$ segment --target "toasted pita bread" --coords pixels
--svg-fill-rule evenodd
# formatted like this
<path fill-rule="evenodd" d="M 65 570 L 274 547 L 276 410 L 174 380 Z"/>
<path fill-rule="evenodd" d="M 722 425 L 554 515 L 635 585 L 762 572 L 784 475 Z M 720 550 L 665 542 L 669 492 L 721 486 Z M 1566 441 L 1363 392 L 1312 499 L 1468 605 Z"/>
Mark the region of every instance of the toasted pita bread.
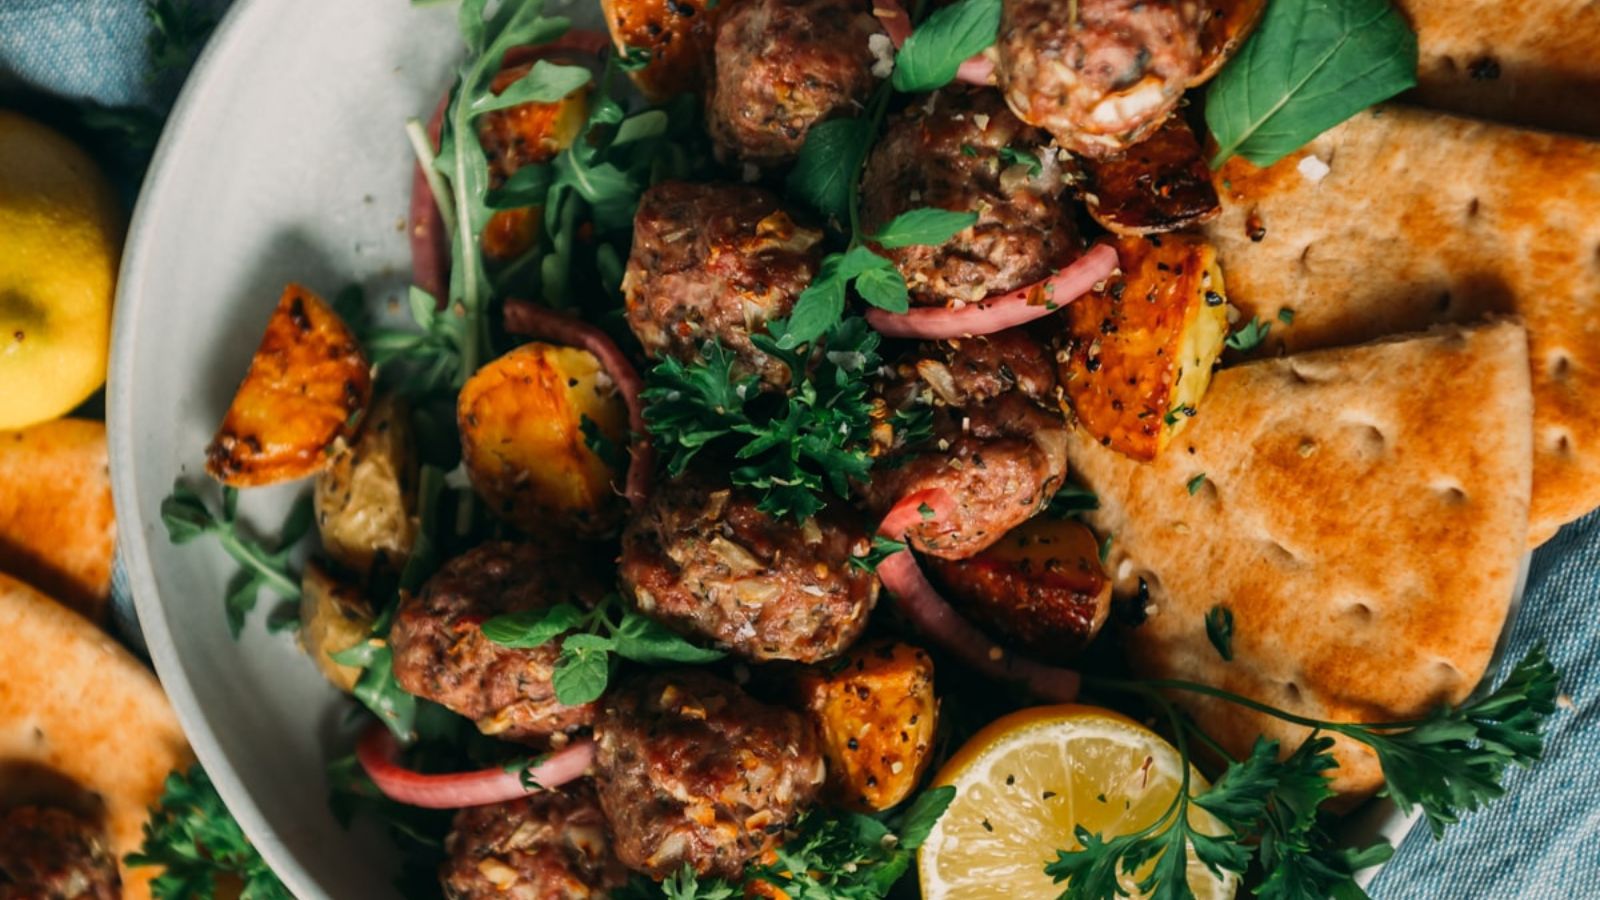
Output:
<path fill-rule="evenodd" d="M 1417 30 L 1419 49 L 1419 85 L 1411 99 L 1426 106 L 1508 123 L 1600 137 L 1600 37 L 1600 11 L 1592 0 L 1545 0 L 1512 13 L 1502 0 L 1398 0 L 1398 6 Z"/>
<path fill-rule="evenodd" d="M 1135 595 L 1142 579 L 1148 591 L 1147 620 L 1128 632 L 1129 657 L 1140 675 L 1201 681 L 1303 715 L 1338 721 L 1393 721 L 1418 717 L 1440 703 L 1462 701 L 1480 681 L 1507 616 L 1521 557 L 1531 474 L 1531 404 L 1524 329 L 1512 322 L 1241 365 L 1218 373 L 1197 417 L 1156 462 L 1135 463 L 1076 431 L 1068 448 L 1076 473 L 1100 498 L 1090 522 L 1112 540 L 1108 566 L 1120 595 Z M 1179 692 L 1173 695 L 1231 752 L 1243 756 L 1259 733 L 1280 740 L 1286 753 L 1306 737 L 1306 730 L 1215 699 Z M 1380 766 L 1367 748 L 1340 738 L 1334 787 L 1346 796 L 1370 793 L 1382 784 Z M 1233 660 L 1226 663 L 1207 637 L 1203 617 L 1219 604 L 1234 613 Z M 1201 473 L 1205 476 L 1192 495 L 1187 485 Z"/>
<path fill-rule="evenodd" d="M 109 595 L 115 538 L 115 526 L 107 458 L 106 432 L 103 423 L 65 418 L 18 431 L 0 432 L 0 571 L 16 576 L 97 621 L 102 621 Z"/>
<path fill-rule="evenodd" d="M 148 808 L 159 800 L 167 773 L 188 766 L 192 756 L 175 715 L 155 677 L 118 644 L 83 617 L 21 583 L 0 574 L 0 634 L 5 635 L 5 650 L 0 655 L 0 806 L 45 802 L 100 814 L 117 859 L 139 847 Z M 122 869 L 124 900 L 148 900 L 153 869 Z"/>
<path fill-rule="evenodd" d="M 1313 141 L 1305 151 L 1264 170 L 1233 159 L 1216 174 L 1225 211 L 1205 229 L 1219 251 L 1231 302 L 1273 324 L 1269 352 L 1353 344 L 1442 322 L 1469 322 L 1497 312 L 1521 317 L 1529 333 L 1535 403 L 1535 468 L 1530 544 L 1542 543 L 1561 526 L 1600 505 L 1600 420 L 1592 406 L 1600 391 L 1600 143 L 1492 125 L 1401 107 L 1385 107 L 1361 114 Z M 1470 392 L 1440 402 L 1470 413 L 1477 398 Z M 1285 327 L 1275 316 L 1283 309 L 1293 309 L 1293 323 Z"/>

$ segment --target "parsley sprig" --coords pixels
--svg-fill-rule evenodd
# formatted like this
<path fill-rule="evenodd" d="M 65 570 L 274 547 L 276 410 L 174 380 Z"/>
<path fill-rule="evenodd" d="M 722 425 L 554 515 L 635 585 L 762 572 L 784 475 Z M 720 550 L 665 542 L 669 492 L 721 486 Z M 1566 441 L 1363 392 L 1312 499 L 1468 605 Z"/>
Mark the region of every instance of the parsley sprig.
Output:
<path fill-rule="evenodd" d="M 175 483 L 172 494 L 162 501 L 160 515 L 173 544 L 182 545 L 206 536 L 214 537 L 226 553 L 243 567 L 227 583 L 224 606 L 227 624 L 234 640 L 240 636 L 248 614 L 255 608 L 261 590 L 269 590 L 285 601 L 298 601 L 301 593 L 299 579 L 290 567 L 289 558 L 295 546 L 310 530 L 313 517 L 310 496 L 305 496 L 296 502 L 282 527 L 275 545 L 271 547 L 242 530 L 237 519 L 238 490 L 231 487 L 223 487 L 221 509 L 214 512 L 196 491 L 180 482 Z"/>
<path fill-rule="evenodd" d="M 861 318 L 847 317 L 832 326 L 818 346 L 784 347 L 790 324 L 778 319 L 769 324 L 770 334 L 751 336 L 760 350 L 782 361 L 791 371 L 790 387 L 780 395 L 761 392 L 757 375 L 740 376 L 735 369 L 735 357 L 715 342 L 708 343 L 697 361 L 687 363 L 665 358 L 648 373 L 642 397 L 649 429 L 665 452 L 668 475 L 680 476 L 700 453 L 715 444 L 736 462 L 731 468 L 731 483 L 757 492 L 759 509 L 772 515 L 806 519 L 825 506 L 825 493 L 848 499 L 852 479 L 863 479 L 871 469 L 870 434 L 876 419 L 865 375 L 880 368 L 879 337 Z"/>
<path fill-rule="evenodd" d="M 495 616 L 481 625 L 486 638 L 512 649 L 532 649 L 561 637 L 561 650 L 551 678 L 558 702 L 571 706 L 592 702 L 603 694 L 620 658 L 651 665 L 709 663 L 725 656 L 721 651 L 698 647 L 654 620 L 625 605 L 617 594 L 609 594 L 590 611 L 565 601 L 546 608 Z"/>
<path fill-rule="evenodd" d="M 909 869 L 916 852 L 955 796 L 955 788 L 946 786 L 925 790 L 905 809 L 889 817 L 812 810 L 801 817 L 792 836 L 778 848 L 774 862 L 750 865 L 736 884 L 720 879 L 700 879 L 687 865 L 657 886 L 634 882 L 622 896 L 636 898 L 665 896 L 671 900 L 730 900 L 737 897 L 773 895 L 772 888 L 792 900 L 882 900 Z"/>
<path fill-rule="evenodd" d="M 144 827 L 144 840 L 140 850 L 125 858 L 129 867 L 160 866 L 165 870 L 151 882 L 151 894 L 158 900 L 210 900 L 217 895 L 219 880 L 225 883 L 236 880 L 241 883 L 240 900 L 292 900 L 292 895 L 273 874 L 226 808 L 204 770 L 197 763 L 186 773 L 172 772 L 166 780 L 162 796 Z"/>
<path fill-rule="evenodd" d="M 1419 808 L 1436 838 L 1449 825 L 1504 793 L 1502 783 L 1509 766 L 1528 766 L 1542 755 L 1541 726 L 1554 709 L 1558 677 L 1542 648 L 1534 648 L 1516 665 L 1497 689 L 1457 707 L 1443 707 L 1424 719 L 1386 723 L 1336 723 L 1297 715 L 1210 686 L 1179 680 L 1130 681 L 1091 679 L 1098 687 L 1141 696 L 1167 713 L 1184 766 L 1183 788 L 1163 816 L 1146 829 L 1108 839 L 1081 827 L 1075 833 L 1078 849 L 1060 851 L 1045 872 L 1066 885 L 1062 900 L 1105 900 L 1130 894 L 1122 881 L 1153 861 L 1153 867 L 1133 886 L 1155 900 L 1186 900 L 1192 896 L 1185 877 L 1190 853 L 1213 873 L 1242 875 L 1254 861 L 1265 875 L 1255 895 L 1275 900 L 1314 896 L 1362 897 L 1354 873 L 1387 859 L 1392 850 L 1386 843 L 1355 849 L 1337 847 L 1318 823 L 1319 806 L 1334 795 L 1327 772 L 1335 767 L 1332 733 L 1365 744 L 1376 752 L 1386 781 L 1383 790 L 1405 814 Z M 1181 716 L 1164 692 L 1183 691 L 1214 697 L 1315 730 L 1293 753 L 1280 760 L 1278 742 L 1259 738 L 1246 759 L 1232 761 L 1208 791 L 1189 794 L 1188 738 L 1197 737 L 1226 759 L 1227 754 L 1187 718 Z M 1221 834 L 1206 833 L 1189 820 L 1190 806 L 1206 810 L 1221 824 Z"/>

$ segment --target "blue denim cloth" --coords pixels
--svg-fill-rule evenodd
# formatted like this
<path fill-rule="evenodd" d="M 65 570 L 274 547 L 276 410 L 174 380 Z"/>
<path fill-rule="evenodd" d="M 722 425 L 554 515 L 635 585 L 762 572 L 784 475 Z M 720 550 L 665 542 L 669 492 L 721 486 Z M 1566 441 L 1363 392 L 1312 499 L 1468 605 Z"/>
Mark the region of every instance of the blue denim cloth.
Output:
<path fill-rule="evenodd" d="M 1381 900 L 1569 900 L 1600 897 L 1600 710 L 1595 701 L 1600 679 L 1600 517 L 1598 513 L 1570 526 L 1535 554 L 1526 593 L 1504 660 L 1514 662 L 1531 646 L 1542 641 L 1564 677 L 1563 690 L 1572 705 L 1559 711 L 1549 724 L 1546 758 L 1532 770 L 1512 773 L 1506 797 L 1449 830 L 1443 840 L 1435 841 L 1424 826 L 1411 833 L 1372 885 L 1371 894 Z M 160 102 L 161 89 L 147 80 L 147 29 L 143 0 L 0 0 L 0 74 L 33 88 L 110 105 Z M 118 622 L 136 631 L 124 577 L 115 579 Z"/>

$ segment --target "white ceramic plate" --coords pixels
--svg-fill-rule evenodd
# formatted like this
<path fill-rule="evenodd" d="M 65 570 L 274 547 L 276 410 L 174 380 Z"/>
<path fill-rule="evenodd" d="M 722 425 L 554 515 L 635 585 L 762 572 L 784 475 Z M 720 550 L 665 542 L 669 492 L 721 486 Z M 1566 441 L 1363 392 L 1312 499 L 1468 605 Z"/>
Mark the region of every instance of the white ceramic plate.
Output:
<path fill-rule="evenodd" d="M 229 638 L 222 612 L 223 585 L 236 566 L 209 541 L 176 549 L 169 543 L 157 510 L 176 479 L 201 477 L 202 452 L 229 401 L 284 283 L 300 281 L 327 296 L 353 281 L 367 285 L 369 297 L 398 299 L 408 281 L 409 259 L 403 231 L 412 162 L 401 128 L 405 118 L 432 109 L 459 48 L 452 7 L 415 9 L 405 0 L 239 0 L 221 25 L 186 86 L 161 142 L 133 219 L 119 284 L 108 408 L 114 483 L 123 553 L 151 654 L 200 758 L 243 827 L 293 893 L 299 898 L 388 896 L 392 854 L 379 834 L 344 832 L 328 812 L 324 771 L 328 756 L 351 746 L 343 718 L 350 707 L 286 637 L 269 637 L 262 627 L 267 598 L 238 643 Z M 242 514 L 271 534 L 298 488 L 246 492 Z M 1397 842 L 1411 823 L 1380 806 L 1350 824 L 1364 838 L 1380 833 Z M 595 0 L 549 3 L 582 23 L 599 24 Z"/>

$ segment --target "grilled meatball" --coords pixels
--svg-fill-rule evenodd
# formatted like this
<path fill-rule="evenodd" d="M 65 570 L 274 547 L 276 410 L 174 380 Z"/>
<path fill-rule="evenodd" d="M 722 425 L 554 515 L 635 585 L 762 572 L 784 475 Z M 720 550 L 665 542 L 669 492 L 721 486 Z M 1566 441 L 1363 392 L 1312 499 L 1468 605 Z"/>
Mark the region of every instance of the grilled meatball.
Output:
<path fill-rule="evenodd" d="M 997 45 L 999 83 L 1008 103 L 1024 121 L 1048 129 L 1062 146 L 1087 156 L 1102 157 L 1117 153 L 1145 138 L 1167 118 L 1201 68 L 1200 5 L 1196 0 L 1005 0 Z"/>
<path fill-rule="evenodd" d="M 623 283 L 628 323 L 650 357 L 673 356 L 685 361 L 697 357 L 706 341 L 717 340 L 736 355 L 740 374 L 759 373 L 769 385 L 786 386 L 790 375 L 782 363 L 763 354 L 751 344 L 750 334 L 764 331 L 768 320 L 788 316 L 796 299 L 817 273 L 822 232 L 797 225 L 769 192 L 754 187 L 668 182 L 653 186 L 643 194 L 635 220 L 634 242 Z"/>
<path fill-rule="evenodd" d="M 659 489 L 625 531 L 619 574 L 625 589 L 640 610 L 682 632 L 707 637 L 749 659 L 811 662 L 838 655 L 859 637 L 877 598 L 878 584 L 873 575 L 850 563 L 851 557 L 866 554 L 870 538 L 852 514 L 831 508 L 800 524 L 763 513 L 751 497 L 722 483 L 691 476 Z"/>
<path fill-rule="evenodd" d="M 893 260 L 911 289 L 913 304 L 941 306 L 954 301 L 972 302 L 1035 282 L 1074 259 L 1081 245 L 1060 197 L 1062 186 L 1059 167 L 1045 133 L 1022 124 L 994 90 L 953 88 L 933 96 L 927 105 L 912 106 L 891 125 L 868 159 L 862 189 L 864 227 L 875 232 L 897 215 L 914 208 L 933 207 L 978 214 L 978 221 L 940 246 L 913 246 L 880 251 Z"/>
<path fill-rule="evenodd" d="M 729 10 L 720 23 L 714 56 L 715 74 L 707 94 L 707 127 L 721 155 L 764 166 L 785 164 L 797 157 L 810 127 L 836 115 L 852 115 L 872 90 L 874 55 L 869 43 L 875 39 L 888 47 L 888 40 L 865 0 L 745 0 Z"/>
<path fill-rule="evenodd" d="M 553 791 L 542 792 L 504 803 L 465 809 L 457 813 L 444 846 L 450 855 L 441 870 L 441 880 L 447 900 L 599 900 L 627 882 L 627 872 L 613 852 L 606 832 L 606 824 L 592 783 L 586 779 Z"/>
<path fill-rule="evenodd" d="M 90 822 L 66 810 L 51 807 L 21 806 L 0 815 L 0 900 L 116 900 L 121 897 L 120 877 L 115 857 L 109 851 L 104 834 Z"/>
<path fill-rule="evenodd" d="M 933 407 L 932 436 L 916 445 L 896 448 L 890 460 L 875 467 L 864 496 L 880 515 L 911 493 L 935 488 L 947 491 L 956 504 L 952 515 L 914 526 L 907 537 L 919 551 L 947 559 L 966 559 L 994 544 L 1008 531 L 1034 515 L 1055 494 L 1066 474 L 1066 424 L 1053 399 L 1056 383 L 1050 359 L 1040 342 L 1022 328 L 995 334 L 951 343 L 925 345 L 909 360 L 897 366 L 885 397 L 891 409 L 923 404 Z"/>
<path fill-rule="evenodd" d="M 434 701 L 474 721 L 483 733 L 514 741 L 541 743 L 589 725 L 596 709 L 593 703 L 570 708 L 556 701 L 551 679 L 561 645 L 559 639 L 533 649 L 509 649 L 487 639 L 480 625 L 498 614 L 540 609 L 565 601 L 585 608 L 596 604 L 605 587 L 594 575 L 597 566 L 580 554 L 552 552 L 529 544 L 490 542 L 452 560 L 400 606 L 390 634 L 395 678 L 405 690 Z"/>
<path fill-rule="evenodd" d="M 596 723 L 596 767 L 600 801 L 612 829 L 617 854 L 625 864 L 658 880 L 688 864 L 702 875 L 737 878 L 747 862 L 776 846 L 782 832 L 816 796 L 824 779 L 824 765 L 813 731 L 798 713 L 758 703 L 732 684 L 698 669 L 655 674 L 636 680 L 610 695 Z"/>

